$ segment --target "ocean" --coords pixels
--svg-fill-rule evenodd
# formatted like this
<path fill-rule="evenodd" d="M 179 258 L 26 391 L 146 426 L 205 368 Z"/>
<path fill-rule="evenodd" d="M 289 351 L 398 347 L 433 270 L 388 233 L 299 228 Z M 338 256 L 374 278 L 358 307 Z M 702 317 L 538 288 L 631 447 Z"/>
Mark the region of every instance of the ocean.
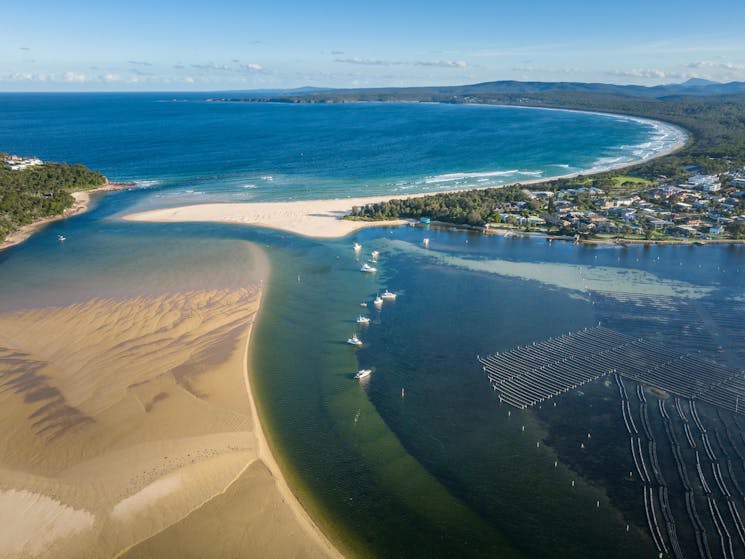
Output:
<path fill-rule="evenodd" d="M 132 181 L 149 190 L 143 201 L 158 206 L 181 203 L 296 200 L 391 194 L 396 195 L 502 184 L 567 174 L 646 158 L 680 139 L 675 130 L 646 122 L 576 112 L 508 107 L 405 104 L 356 104 L 322 105 L 207 102 L 197 95 L 133 94 L 6 94 L 1 96 L 0 143 L 6 152 L 36 155 L 46 160 L 80 162 L 105 174 L 114 182 Z"/>
<path fill-rule="evenodd" d="M 134 181 L 136 188 L 99 196 L 90 212 L 49 226 L 24 243 L 0 254 L 0 310 L 73 303 L 92 297 L 120 297 L 210 286 L 232 287 L 253 281 L 251 261 L 241 249 L 249 241 L 266 252 L 273 267 L 253 339 L 250 369 L 266 431 L 294 491 L 322 528 L 345 550 L 359 556 L 397 557 L 639 557 L 656 555 L 657 541 L 649 529 L 644 506 L 648 488 L 662 485 L 637 479 L 616 385 L 609 376 L 525 411 L 511 408 L 492 391 L 476 357 L 602 325 L 633 337 L 641 337 L 679 354 L 695 353 L 712 362 L 743 365 L 744 253 L 741 246 L 627 247 L 578 246 L 539 239 L 486 236 L 443 228 L 407 227 L 366 229 L 343 239 L 323 241 L 236 225 L 131 223 L 119 219 L 122 214 L 177 204 L 222 201 L 275 201 L 418 192 L 491 185 L 576 172 L 645 157 L 674 141 L 669 130 L 638 121 L 572 112 L 477 106 L 352 104 L 323 106 L 203 102 L 197 95 L 143 94 L 0 95 L 0 150 L 85 164 L 118 181 Z M 659 448 L 659 472 L 666 481 L 678 545 L 691 557 L 699 550 L 671 445 L 666 447 L 662 416 L 650 406 L 651 430 Z M 698 410 L 711 433 L 722 432 L 713 447 L 722 464 L 733 462 L 732 474 L 724 467 L 727 487 L 745 486 L 741 416 L 701 403 Z M 709 496 L 718 501 L 731 535 L 737 534 L 723 494 L 706 495 L 700 483 L 691 489 L 713 550 L 718 549 L 717 524 L 707 509 Z M 377 275 L 360 274 L 359 265 L 373 249 L 380 251 Z M 398 293 L 398 299 L 375 312 L 370 301 L 386 287 Z M 363 300 L 373 321 L 364 328 L 354 323 Z M 682 451 L 691 479 L 696 477 L 694 448 Z M 374 369 L 368 383 L 355 382 L 353 375 L 361 367 Z M 357 351 L 344 341 L 356 331 L 365 344 Z M 673 541 L 667 523 L 663 535 L 669 548 Z M 361 257 L 352 251 L 354 241 L 364 245 Z M 641 401 L 632 408 L 641 425 Z M 672 426 L 683 437 L 682 419 Z"/>

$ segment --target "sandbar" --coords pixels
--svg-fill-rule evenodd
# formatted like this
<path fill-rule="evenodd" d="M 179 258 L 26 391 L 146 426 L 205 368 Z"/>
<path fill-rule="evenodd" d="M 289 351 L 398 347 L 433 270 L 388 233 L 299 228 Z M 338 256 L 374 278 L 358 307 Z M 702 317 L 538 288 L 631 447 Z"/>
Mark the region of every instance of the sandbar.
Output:
<path fill-rule="evenodd" d="M 250 334 L 260 304 L 262 283 L 223 289 L 209 288 L 136 297 L 93 298 L 74 304 L 0 312 L 0 423 L 11 427 L 0 432 L 0 557 L 15 559 L 71 557 L 89 558 L 131 557 L 336 557 L 340 556 L 291 493 L 269 449 L 253 401 L 246 365 Z"/>
<path fill-rule="evenodd" d="M 238 203 L 222 203 L 202 204 L 146 211 L 124 216 L 123 219 L 131 221 L 164 222 L 214 222 L 244 224 L 280 230 L 300 235 L 321 238 L 331 238 L 342 237 L 362 228 L 404 224 L 406 220 L 374 221 L 345 220 L 341 218 L 350 213 L 353 207 L 390 200 L 392 196 L 370 197 L 282 202 Z"/>

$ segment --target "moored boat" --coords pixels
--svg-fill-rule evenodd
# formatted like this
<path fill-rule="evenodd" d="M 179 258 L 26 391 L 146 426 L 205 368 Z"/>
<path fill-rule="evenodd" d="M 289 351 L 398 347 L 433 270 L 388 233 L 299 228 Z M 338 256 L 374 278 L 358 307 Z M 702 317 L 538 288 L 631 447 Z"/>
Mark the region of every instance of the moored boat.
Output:
<path fill-rule="evenodd" d="M 360 252 L 362 248 L 361 244 L 355 242 L 353 246 L 354 251 L 356 252 Z"/>
<path fill-rule="evenodd" d="M 352 337 L 347 339 L 346 343 L 351 345 L 360 346 L 364 343 L 360 340 L 356 334 L 355 333 Z"/>
<path fill-rule="evenodd" d="M 381 296 L 380 294 L 380 298 L 391 301 L 396 299 L 397 295 L 396 293 L 390 292 L 387 288 Z"/>
<path fill-rule="evenodd" d="M 383 307 L 382 306 L 383 302 L 383 300 L 379 295 L 375 298 L 374 302 L 374 306 L 377 308 Z"/>
<path fill-rule="evenodd" d="M 370 319 L 371 318 L 360 315 L 359 315 L 356 320 L 357 323 L 360 324 L 368 324 L 370 323 Z"/>
<path fill-rule="evenodd" d="M 360 369 L 355 375 L 354 379 L 360 380 L 365 378 L 371 375 L 372 371 L 371 369 Z"/>
<path fill-rule="evenodd" d="M 373 273 L 377 271 L 377 268 L 371 266 L 367 263 L 364 263 L 360 269 L 361 272 L 366 273 Z"/>

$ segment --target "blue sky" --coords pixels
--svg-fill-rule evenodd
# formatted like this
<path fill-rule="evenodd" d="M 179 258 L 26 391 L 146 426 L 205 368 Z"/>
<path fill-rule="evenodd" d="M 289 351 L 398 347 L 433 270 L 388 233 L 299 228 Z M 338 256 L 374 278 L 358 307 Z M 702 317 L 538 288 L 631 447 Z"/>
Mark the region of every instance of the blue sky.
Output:
<path fill-rule="evenodd" d="M 157 90 L 224 90 L 313 86 L 354 87 L 461 84 L 508 79 L 544 81 L 592 81 L 654 85 L 699 77 L 721 81 L 745 81 L 745 1 L 711 0 L 707 2 L 631 0 L 621 2 L 541 0 L 431 2 L 411 1 L 285 1 L 275 3 L 225 0 L 176 2 L 45 0 L 30 2 L 3 2 L 0 24 L 0 91 Z"/>

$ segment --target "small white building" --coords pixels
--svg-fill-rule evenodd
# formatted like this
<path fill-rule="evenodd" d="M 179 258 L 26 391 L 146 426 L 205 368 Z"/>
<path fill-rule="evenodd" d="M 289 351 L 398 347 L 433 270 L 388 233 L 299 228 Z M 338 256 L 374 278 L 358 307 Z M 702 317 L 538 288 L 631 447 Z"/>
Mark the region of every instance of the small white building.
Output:
<path fill-rule="evenodd" d="M 43 161 L 37 158 L 22 158 L 16 155 L 12 155 L 6 158 L 5 162 L 11 170 L 20 170 L 25 169 L 32 166 L 42 165 Z"/>
<path fill-rule="evenodd" d="M 714 192 L 721 189 L 721 185 L 718 176 L 714 175 L 696 175 L 689 178 L 686 183 L 679 185 L 684 188 L 700 190 L 704 192 Z"/>

